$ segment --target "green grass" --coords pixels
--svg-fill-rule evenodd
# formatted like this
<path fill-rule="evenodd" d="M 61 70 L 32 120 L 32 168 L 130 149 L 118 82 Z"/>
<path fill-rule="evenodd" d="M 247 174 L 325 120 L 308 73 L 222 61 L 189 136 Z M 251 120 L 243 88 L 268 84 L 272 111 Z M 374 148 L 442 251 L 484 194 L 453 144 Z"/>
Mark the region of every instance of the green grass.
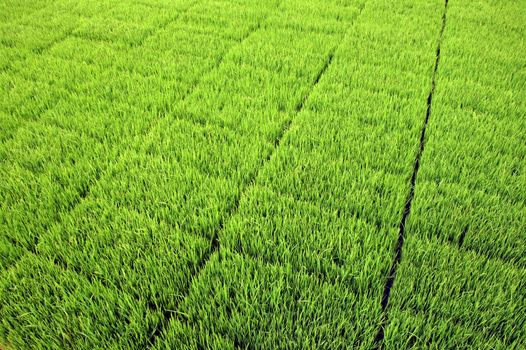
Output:
<path fill-rule="evenodd" d="M 0 349 L 264 349 L 427 348 L 520 349 L 526 347 L 526 121 L 526 73 L 524 63 L 526 8 L 525 1 L 357 0 L 250 0 L 0 1 Z M 386 309 L 381 303 L 395 255 L 401 220 L 408 199 L 412 207 L 403 229 L 404 245 Z M 424 125 L 425 137 L 413 197 L 409 196 Z"/>

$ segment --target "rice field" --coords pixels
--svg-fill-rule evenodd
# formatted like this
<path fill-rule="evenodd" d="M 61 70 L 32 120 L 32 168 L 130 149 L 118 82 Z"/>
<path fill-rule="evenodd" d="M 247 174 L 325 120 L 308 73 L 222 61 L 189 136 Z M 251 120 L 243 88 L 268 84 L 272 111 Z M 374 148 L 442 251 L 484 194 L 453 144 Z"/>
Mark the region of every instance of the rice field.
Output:
<path fill-rule="evenodd" d="M 0 337 L 1 349 L 526 349 L 526 0 L 100 0 L 0 0 Z"/>

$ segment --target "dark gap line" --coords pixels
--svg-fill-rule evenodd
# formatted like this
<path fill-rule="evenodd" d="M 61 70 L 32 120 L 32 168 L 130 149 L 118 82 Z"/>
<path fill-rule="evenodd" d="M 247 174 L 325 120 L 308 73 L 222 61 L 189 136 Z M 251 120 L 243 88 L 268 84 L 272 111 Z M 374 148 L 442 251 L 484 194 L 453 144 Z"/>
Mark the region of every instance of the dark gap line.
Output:
<path fill-rule="evenodd" d="M 467 233 L 469 229 L 469 225 L 466 225 L 462 232 L 461 232 L 458 243 L 458 247 L 461 248 L 463 244 Z"/>
<path fill-rule="evenodd" d="M 324 66 L 320 69 L 308 92 L 304 95 L 299 103 L 293 116 L 288 120 L 284 122 L 275 140 L 273 149 L 267 157 L 263 159 L 262 163 L 242 188 L 239 194 L 236 198 L 232 206 L 228 209 L 226 214 L 221 220 L 211 239 L 211 247 L 197 267 L 196 271 L 191 280 L 189 287 L 186 291 L 183 300 L 189 295 L 192 288 L 193 283 L 197 280 L 207 264 L 215 253 L 219 252 L 220 248 L 219 234 L 224 230 L 226 224 L 239 210 L 241 200 L 246 192 L 253 186 L 260 172 L 270 160 L 280 146 L 284 135 L 287 133 L 295 118 L 303 109 L 304 104 L 315 88 L 323 75 L 327 70 L 331 62 L 334 55 L 334 48 L 329 54 Z M 156 339 L 161 335 L 174 315 L 182 322 L 188 323 L 187 317 L 181 313 L 167 312 L 163 312 L 165 319 L 162 326 L 158 328 L 150 338 L 150 343 L 153 347 Z"/>
<path fill-rule="evenodd" d="M 299 113 L 304 107 L 305 102 L 306 102 L 315 86 L 318 84 L 322 76 L 326 71 L 329 66 L 331 65 L 334 55 L 335 50 L 334 48 L 331 52 L 330 50 L 328 57 L 325 62 L 322 68 L 318 73 L 313 83 L 310 91 L 304 96 L 303 97 L 300 102 L 296 107 L 296 113 Z"/>
<path fill-rule="evenodd" d="M 446 19 L 449 0 L 445 0 L 444 10 L 442 17 L 442 24 L 437 44 L 435 64 L 432 77 L 431 88 L 427 100 L 427 109 L 419 140 L 419 148 L 415 159 L 413 171 L 410 182 L 410 186 L 399 227 L 399 234 L 396 246 L 396 253 L 387 277 L 381 302 L 382 315 L 379 328 L 374 340 L 373 349 L 379 349 L 383 348 L 385 335 L 385 331 L 388 321 L 388 307 L 391 290 L 394 284 L 398 267 L 401 262 L 403 245 L 405 238 L 405 228 L 407 220 L 411 210 L 411 207 L 414 196 L 417 176 L 420 166 L 421 159 L 425 146 L 425 135 L 427 126 L 430 118 L 433 98 L 436 86 L 436 74 L 438 69 L 440 58 L 440 48 L 446 24 Z"/>

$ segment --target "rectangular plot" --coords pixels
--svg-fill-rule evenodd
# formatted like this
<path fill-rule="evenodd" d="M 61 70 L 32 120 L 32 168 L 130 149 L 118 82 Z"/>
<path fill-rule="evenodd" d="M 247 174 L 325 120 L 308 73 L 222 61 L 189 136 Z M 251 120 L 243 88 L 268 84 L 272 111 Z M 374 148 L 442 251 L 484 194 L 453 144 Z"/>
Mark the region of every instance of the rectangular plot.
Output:
<path fill-rule="evenodd" d="M 500 118 L 494 115 L 477 112 L 469 109 L 453 108 L 446 101 L 438 100 L 434 110 L 434 118 L 429 127 L 429 142 L 423 159 L 429 164 L 422 172 L 422 178 L 439 182 L 457 183 L 472 189 L 483 191 L 493 195 L 498 195 L 514 203 L 518 203 L 526 199 L 526 189 L 523 185 L 526 181 L 526 135 L 523 131 L 522 124 L 526 127 L 524 121 L 512 118 Z"/>
<path fill-rule="evenodd" d="M 150 124 L 160 116 L 156 111 L 145 111 L 138 107 L 124 101 L 114 101 L 101 99 L 100 97 L 81 94 L 67 93 L 67 98 L 61 99 L 54 106 L 43 112 L 37 121 L 95 139 L 117 150 L 139 141 L 150 129 Z"/>
<path fill-rule="evenodd" d="M 59 0 L 54 2 L 44 9 L 43 8 L 43 12 L 53 11 L 57 15 L 63 15 L 65 12 L 74 16 L 79 16 L 85 18 L 93 17 L 102 14 L 100 13 L 105 13 L 115 6 L 115 1 L 111 0 L 100 0 L 96 2 L 88 1 L 64 0 Z M 40 12 L 36 12 L 31 16 L 35 16 L 35 22 L 41 14 Z"/>
<path fill-rule="evenodd" d="M 200 234 L 211 237 L 219 222 L 233 202 L 238 190 L 236 184 L 226 179 L 212 177 L 199 171 L 190 164 L 182 164 L 170 159 L 166 159 L 161 155 L 130 151 L 122 154 L 107 171 L 97 186 L 91 189 L 90 194 L 94 199 L 103 198 L 111 201 L 117 205 L 140 213 L 157 221 L 164 222 L 172 227 L 181 229 L 187 232 Z"/>
<path fill-rule="evenodd" d="M 115 44 L 94 41 L 73 36 L 71 36 L 66 38 L 49 49 L 47 53 L 50 56 L 56 57 L 65 60 L 74 61 L 96 66 L 99 68 L 110 68 L 115 66 L 120 67 L 124 65 L 129 53 L 130 49 L 122 48 Z"/>
<path fill-rule="evenodd" d="M 220 236 L 221 247 L 267 263 L 280 265 L 317 277 L 321 280 L 359 290 L 377 290 L 380 294 L 380 286 L 388 272 L 392 250 L 396 237 L 396 230 L 377 226 L 335 209 L 331 210 L 322 208 L 315 203 L 301 201 L 282 195 L 281 196 L 262 186 L 254 186 L 244 193 L 238 210 L 225 227 Z M 378 300 L 382 297 L 378 294 Z"/>
<path fill-rule="evenodd" d="M 0 274 L 3 274 L 5 270 L 7 270 L 13 266 L 17 262 L 28 252 L 27 249 L 20 245 L 10 237 L 6 235 L 2 234 L 0 237 L 0 257 L 1 255 L 0 264 L 0 268 L 2 271 Z"/>
<path fill-rule="evenodd" d="M 47 54 L 37 56 L 33 56 L 22 62 L 17 63 L 13 68 L 18 75 L 31 82 L 48 84 L 51 91 L 60 90 L 75 91 L 77 94 L 82 93 L 91 93 L 95 94 L 100 93 L 97 88 L 103 84 L 99 81 L 110 73 L 84 62 L 75 62 L 54 57 Z M 40 94 L 45 93 L 44 89 L 38 93 Z"/>
<path fill-rule="evenodd" d="M 297 30 L 280 29 L 270 26 L 267 28 L 263 28 L 246 40 L 243 45 L 237 47 L 228 53 L 226 59 L 237 64 L 248 64 L 274 72 L 278 72 L 284 75 L 297 77 L 303 79 L 308 79 L 316 74 L 321 68 L 317 62 L 324 62 L 328 53 L 335 45 L 335 40 L 331 35 L 319 33 L 302 32 Z"/>
<path fill-rule="evenodd" d="M 280 194 L 291 196 L 297 199 L 310 201 L 331 211 L 337 211 L 361 218 L 376 225 L 393 227 L 397 226 L 407 195 L 407 184 L 410 175 L 391 174 L 386 170 L 367 169 L 366 165 L 356 165 L 361 159 L 357 158 L 356 164 L 352 159 L 346 159 L 345 156 L 335 159 L 321 150 L 305 151 L 298 147 L 282 145 L 269 164 L 262 170 L 257 182 L 269 187 Z"/>
<path fill-rule="evenodd" d="M 142 39 L 150 32 L 154 30 L 154 27 L 148 27 L 138 23 L 130 23 L 117 20 L 110 17 L 111 18 L 94 18 L 82 19 L 77 29 L 72 32 L 72 36 L 77 36 L 84 39 L 100 41 L 106 41 L 124 46 L 130 46 L 141 42 Z"/>
<path fill-rule="evenodd" d="M 407 230 L 420 237 L 438 238 L 456 245 L 460 245 L 465 249 L 476 251 L 486 256 L 517 264 L 522 267 L 526 266 L 526 238 L 524 233 L 526 229 L 526 217 L 523 204 L 511 201 L 500 196 L 454 183 L 448 183 L 444 181 L 426 181 L 422 179 L 417 183 L 417 190 L 411 215 L 415 217 L 409 222 Z"/>
<path fill-rule="evenodd" d="M 6 24 L 0 26 L 0 45 L 4 47 L 24 49 L 31 51 L 38 52 L 60 40 L 66 35 L 66 29 L 63 28 L 45 29 L 40 28 L 29 25 L 4 25 Z"/>
<path fill-rule="evenodd" d="M 203 174 L 215 178 L 229 179 L 238 185 L 246 183 L 255 176 L 255 171 L 270 153 L 273 145 L 255 137 L 244 136 L 227 129 L 211 125 L 201 125 L 185 120 L 175 120 L 167 118 L 161 121 L 153 128 L 148 138 L 143 141 L 139 148 L 147 154 L 158 156 L 168 162 L 177 162 L 183 166 L 194 167 Z"/>
<path fill-rule="evenodd" d="M 163 79 L 158 82 L 164 85 L 172 84 L 176 82 L 180 82 L 185 85 L 185 94 L 187 94 L 202 78 L 205 73 L 210 71 L 216 67 L 218 58 L 223 52 L 229 48 L 229 42 L 222 42 L 218 44 L 214 44 L 214 39 L 210 38 L 207 43 L 208 49 L 204 52 L 200 51 L 200 54 L 194 54 L 195 49 L 185 53 L 180 52 L 177 47 L 171 48 L 165 51 L 158 51 L 154 49 L 141 47 L 132 49 L 125 57 L 127 62 L 123 62 L 122 68 L 146 76 L 154 76 Z"/>
<path fill-rule="evenodd" d="M 47 1 L 43 0 L 32 1 L 22 0 L 4 0 L 0 5 L 0 17 L 2 22 L 6 23 L 18 20 L 18 18 L 26 16 L 40 9 L 45 7 L 47 5 Z"/>
<path fill-rule="evenodd" d="M 237 41 L 223 37 L 224 32 L 218 29 L 215 33 L 200 33 L 187 28 L 178 22 L 157 33 L 156 37 L 145 44 L 144 48 L 152 52 L 158 52 L 162 54 L 185 55 L 193 56 L 200 58 L 209 57 L 217 61 L 228 48 L 234 45 Z"/>
<path fill-rule="evenodd" d="M 92 17 L 79 20 L 79 24 L 72 34 L 86 39 L 107 41 L 126 46 L 130 46 L 139 44 L 152 33 L 156 31 L 185 11 L 191 4 L 190 0 L 181 3 L 177 10 L 168 11 L 158 8 L 149 7 L 139 4 L 115 4 L 106 11 L 103 11 Z"/>
<path fill-rule="evenodd" d="M 179 50 L 177 45 L 160 51 L 147 47 L 122 48 L 115 44 L 99 42 L 75 37 L 69 37 L 49 50 L 49 56 L 60 59 L 85 64 L 95 69 L 117 71 L 114 73 L 132 73 L 140 75 L 145 79 L 155 77 L 159 85 L 168 85 L 177 82 L 184 83 L 187 90 L 201 78 L 203 71 L 209 71 L 215 64 L 217 58 L 227 41 L 214 46 L 210 37 L 207 43 L 209 49 L 205 57 L 198 56 L 203 52 L 197 52 L 193 55 L 195 49 L 190 49 L 190 53 L 184 53 Z M 185 33 L 192 39 L 197 39 L 190 33 Z"/>
<path fill-rule="evenodd" d="M 509 68 L 515 65 L 521 65 L 522 56 L 517 52 L 503 52 L 497 48 L 493 48 L 485 47 L 486 53 L 482 56 L 466 50 L 477 46 L 475 43 L 471 44 L 466 44 L 466 37 L 458 37 L 450 35 L 447 40 L 448 46 L 443 50 L 446 50 L 448 59 L 448 77 L 457 77 L 457 81 L 450 82 L 457 86 L 465 82 L 479 90 L 481 85 L 491 89 L 485 93 L 503 93 L 507 94 L 512 93 L 520 96 L 523 92 L 526 75 L 526 68 L 518 71 Z M 509 39 L 508 45 L 513 47 L 515 39 Z M 498 38 L 492 40 L 507 40 L 500 34 Z M 499 50 L 498 53 L 486 52 L 490 49 Z M 457 100 L 451 100 L 452 103 Z M 522 101 L 513 101 L 516 103 Z"/>
<path fill-rule="evenodd" d="M 416 101 L 393 96 L 381 90 L 377 92 L 360 89 L 341 89 L 343 96 L 337 93 L 337 87 L 324 85 L 322 89 L 313 93 L 306 104 L 306 110 L 298 118 L 301 128 L 292 128 L 288 142 L 292 146 L 314 152 L 322 153 L 325 148 L 327 157 L 331 156 L 335 159 L 347 159 L 356 166 L 361 166 L 367 169 L 385 171 L 396 174 L 407 174 L 407 169 L 413 164 L 416 151 L 416 146 L 423 120 L 417 117 L 421 113 L 425 113 L 425 104 L 422 100 Z M 400 152 L 401 148 L 408 152 Z M 309 131 L 302 132 L 303 128 Z M 340 103 L 337 101 L 346 99 Z"/>
<path fill-rule="evenodd" d="M 397 273 L 397 277 L 390 301 L 389 325 L 386 330 L 385 343 L 387 347 L 398 348 L 414 347 L 439 348 L 474 348 L 487 349 L 495 347 L 499 348 L 520 348 L 526 345 L 526 310 L 524 305 L 526 272 L 507 263 L 487 258 L 472 252 L 466 252 L 455 247 L 438 243 L 435 239 L 428 241 L 409 236 L 404 246 L 404 257 Z"/>
<path fill-rule="evenodd" d="M 2 98 L 0 101 L 0 110 L 18 119 L 23 119 L 28 120 L 37 118 L 41 113 L 54 105 L 58 99 L 66 95 L 65 90 L 51 85 L 46 82 L 32 80 L 29 76 L 26 78 L 18 74 L 10 72 L 0 73 L 0 93 Z"/>
<path fill-rule="evenodd" d="M 152 310 L 172 310 L 177 306 L 189 285 L 190 277 L 195 274 L 204 255 L 210 248 L 209 240 L 186 233 L 157 219 L 138 209 L 129 208 L 123 200 L 109 195 L 101 196 L 98 189 L 94 189 L 93 194 L 79 205 L 41 238 L 37 250 L 39 255 L 54 261 L 68 270 L 72 270 L 115 291 L 123 292 L 144 303 Z"/>
<path fill-rule="evenodd" d="M 101 144 L 85 137 L 47 125 L 37 124 L 29 124 L 17 132 L 17 137 L 4 144 L 0 154 L 2 162 L 0 169 L 2 179 L 0 195 L 1 235 L 7 237 L 13 244 L 32 250 L 38 239 L 58 218 L 61 212 L 67 211 L 79 201 L 110 159 L 112 153 Z"/>
<path fill-rule="evenodd" d="M 78 62 L 66 60 L 42 54 L 37 60 L 28 60 L 19 71 L 24 78 L 37 82 L 34 84 L 48 84 L 50 87 L 49 91 L 36 91 L 36 99 L 42 94 L 46 94 L 67 91 L 68 95 L 72 95 L 72 103 L 87 96 L 104 101 L 127 104 L 145 111 L 144 115 L 149 116 L 148 112 L 165 113 L 179 100 L 186 94 L 191 83 L 177 80 L 166 82 L 163 78 L 154 75 L 144 76 L 136 73 L 119 70 L 114 67 L 99 67 L 82 61 Z M 70 98 L 64 98 L 62 94 L 60 98 L 67 105 Z M 179 72 L 184 76 L 185 72 Z"/>
<path fill-rule="evenodd" d="M 520 115 L 526 108 L 526 104 L 523 99 L 526 95 L 523 90 L 512 88 L 513 82 L 509 79 L 499 85 L 509 85 L 505 88 L 496 86 L 489 84 L 478 82 L 475 77 L 466 75 L 457 71 L 455 75 L 439 75 L 438 84 L 443 86 L 437 90 L 435 107 L 439 110 L 438 115 L 443 114 L 442 108 L 450 109 L 462 109 L 479 113 L 489 114 L 501 119 L 510 119 L 511 123 L 515 120 L 509 116 Z M 515 68 L 504 68 L 516 72 L 520 66 L 516 65 Z M 524 123 L 520 118 L 516 123 Z M 447 56 L 446 50 L 443 57 Z M 444 62 L 448 59 L 444 57 Z"/>
<path fill-rule="evenodd" d="M 149 311 L 143 301 L 135 300 L 127 293 L 106 288 L 96 281 L 92 283 L 70 271 L 57 268 L 51 261 L 29 254 L 25 256 L 19 263 L 9 270 L 1 272 L 0 285 L 2 325 L 0 329 L 0 337 L 6 346 L 12 346 L 16 348 L 38 348 L 57 349 L 72 348 L 76 349 L 113 348 L 126 348 L 133 349 L 146 348 L 148 341 L 148 337 L 160 320 L 160 314 Z"/>
<path fill-rule="evenodd" d="M 395 64 L 375 63 L 357 57 L 356 60 L 349 60 L 348 56 L 360 56 L 364 53 L 359 50 L 354 51 L 352 48 L 341 49 L 341 55 L 337 55 L 333 63 L 334 69 L 340 73 L 337 75 L 331 76 L 331 80 L 325 83 L 334 85 L 331 87 L 340 89 L 326 95 L 327 98 L 340 98 L 339 103 L 334 102 L 332 107 L 337 107 L 341 104 L 353 99 L 345 98 L 334 96 L 336 94 L 352 94 L 354 90 L 365 90 L 373 92 L 386 94 L 403 101 L 416 99 L 426 100 L 430 87 L 430 83 L 422 80 L 422 74 L 429 76 L 431 73 L 429 62 L 432 62 L 432 55 L 416 59 L 418 63 L 411 65 L 411 69 L 400 67 L 396 67 Z M 372 109 L 375 104 L 371 104 Z"/>
<path fill-rule="evenodd" d="M 374 21 L 358 21 L 353 25 L 354 29 L 348 33 L 349 39 L 339 48 L 342 53 L 334 63 L 342 62 L 342 69 L 351 68 L 349 73 L 353 73 L 352 67 L 356 63 L 366 64 L 370 66 L 377 66 L 396 71 L 411 72 L 419 77 L 432 74 L 436 45 L 439 33 L 443 3 L 439 1 L 422 2 L 416 3 L 411 0 L 398 1 L 400 2 L 374 1 L 366 3 L 364 13 L 375 12 Z M 348 80 L 345 79 L 353 74 L 345 74 L 338 77 L 334 77 L 335 81 Z M 361 74 L 357 76 L 367 80 L 376 76 L 371 74 Z M 426 80 L 428 86 L 430 86 L 430 80 Z"/>
<path fill-rule="evenodd" d="M 181 23 L 186 29 L 204 34 L 211 34 L 221 29 L 221 36 L 225 39 L 238 41 L 243 39 L 249 33 L 256 29 L 264 19 L 268 17 L 272 12 L 276 11 L 276 1 L 270 1 L 266 1 L 252 2 L 253 3 L 226 1 L 208 1 L 197 4 L 181 17 Z"/>
<path fill-rule="evenodd" d="M 0 149 L 3 148 L 3 143 L 13 137 L 16 133 L 22 122 L 21 118 L 15 117 L 14 115 L 10 114 L 0 111 L 0 125 L 2 125 L 2 130 L 0 134 Z"/>
<path fill-rule="evenodd" d="M 0 46 L 0 72 L 8 71 L 10 69 L 14 62 L 24 59 L 25 56 L 28 55 L 29 51 L 28 49 L 15 48 L 15 47 Z"/>
<path fill-rule="evenodd" d="M 218 69 L 205 78 L 181 106 L 185 111 L 208 121 L 223 120 L 223 123 L 233 128 L 238 126 L 246 113 L 248 118 L 255 110 L 264 113 L 273 113 L 277 115 L 281 112 L 293 112 L 309 88 L 309 83 L 304 80 L 272 72 L 248 65 L 240 65 L 224 62 Z M 223 111 L 229 111 L 228 115 Z M 237 113 L 233 113 L 237 108 Z"/>
<path fill-rule="evenodd" d="M 336 33 L 343 34 L 354 19 L 359 14 L 363 4 L 356 3 L 344 5 L 333 1 L 294 1 L 286 1 L 281 3 L 279 13 L 269 18 L 269 20 L 264 25 L 269 28 L 283 28 L 292 29 L 301 32 L 328 33 Z"/>
<path fill-rule="evenodd" d="M 321 281 L 316 277 L 292 270 L 287 266 L 277 266 L 265 264 L 258 261 L 225 251 L 221 256 L 214 256 L 207 265 L 192 288 L 189 296 L 179 309 L 180 314 L 172 319 L 163 337 L 156 344 L 157 349 L 178 348 L 187 348 L 197 344 L 197 348 L 206 348 L 214 344 L 228 344 L 228 339 L 238 347 L 273 349 L 290 348 L 313 348 L 336 349 L 352 345 L 357 346 L 370 344 L 374 336 L 376 320 L 380 317 L 377 297 L 368 298 L 356 290 L 340 285 L 336 285 Z"/>
<path fill-rule="evenodd" d="M 67 0 L 60 0 L 58 1 L 48 1 L 46 6 L 25 16 L 19 17 L 14 21 L 17 25 L 30 26 L 45 32 L 59 32 L 68 35 L 79 26 L 82 21 L 87 19 L 109 11 L 114 6 L 114 2 L 110 0 L 103 0 L 95 2 Z"/>
<path fill-rule="evenodd" d="M 156 116 L 173 113 L 175 104 L 185 98 L 192 86 L 192 81 L 183 81 L 173 80 L 168 82 L 159 76 L 153 75 L 145 77 L 135 73 L 126 73 L 126 72 L 118 75 L 110 73 L 101 77 L 99 83 L 93 80 L 93 88 L 98 90 L 102 97 L 110 101 L 117 101 L 140 109 L 143 113 L 142 117 L 146 120 L 152 115 Z M 196 72 L 203 72 L 207 67 L 205 66 L 196 68 Z M 90 96 L 96 96 L 96 92 L 92 92 Z"/>

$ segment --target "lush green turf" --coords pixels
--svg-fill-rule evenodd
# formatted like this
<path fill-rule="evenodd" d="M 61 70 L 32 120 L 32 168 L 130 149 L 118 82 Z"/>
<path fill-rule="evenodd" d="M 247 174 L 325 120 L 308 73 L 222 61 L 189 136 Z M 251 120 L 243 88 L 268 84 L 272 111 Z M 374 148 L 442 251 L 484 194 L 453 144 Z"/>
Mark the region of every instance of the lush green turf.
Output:
<path fill-rule="evenodd" d="M 0 315 L 0 349 L 321 349 L 370 348 L 382 344 L 388 348 L 526 348 L 526 72 L 524 67 L 526 7 L 524 0 L 462 2 L 437 0 L 204 0 L 50 1 L 0 0 Z M 412 205 L 404 232 L 403 253 L 387 308 L 380 306 L 396 250 L 400 223 L 408 197 Z M 413 199 L 408 196 L 427 109 L 431 110 Z M 383 341 L 375 343 L 379 329 L 386 331 Z M 438 44 L 441 48 L 439 64 L 435 73 Z"/>

